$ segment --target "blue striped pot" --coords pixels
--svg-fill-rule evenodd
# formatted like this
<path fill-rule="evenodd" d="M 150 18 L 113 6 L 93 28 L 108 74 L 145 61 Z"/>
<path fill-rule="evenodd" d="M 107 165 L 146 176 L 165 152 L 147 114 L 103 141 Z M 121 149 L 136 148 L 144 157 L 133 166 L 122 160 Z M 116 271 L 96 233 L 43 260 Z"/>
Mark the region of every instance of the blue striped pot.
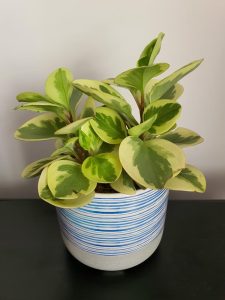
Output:
<path fill-rule="evenodd" d="M 118 193 L 108 194 L 96 194 L 91 203 L 81 208 L 75 208 L 69 209 L 57 208 L 57 213 L 63 239 L 66 246 L 70 253 L 81 262 L 91 267 L 102 270 L 123 270 L 139 264 L 145 260 L 155 251 L 159 244 L 163 233 L 168 197 L 168 190 L 149 190 L 140 190 L 134 195 L 130 196 Z"/>

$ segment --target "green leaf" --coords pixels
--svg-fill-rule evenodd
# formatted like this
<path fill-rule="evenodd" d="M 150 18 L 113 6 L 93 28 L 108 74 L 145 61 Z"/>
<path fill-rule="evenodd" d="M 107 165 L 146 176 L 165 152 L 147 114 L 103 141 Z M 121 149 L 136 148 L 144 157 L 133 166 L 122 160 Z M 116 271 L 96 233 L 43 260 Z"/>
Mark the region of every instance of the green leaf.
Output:
<path fill-rule="evenodd" d="M 108 85 L 112 85 L 116 82 L 114 82 L 114 78 L 108 78 L 104 80 L 101 82 L 108 84 Z"/>
<path fill-rule="evenodd" d="M 128 137 L 123 140 L 120 146 L 119 151 L 119 155 L 121 163 L 123 167 L 130 177 L 138 183 L 145 187 L 156 189 L 160 189 L 163 188 L 168 179 L 172 177 L 179 172 L 185 167 L 185 158 L 183 153 L 181 149 L 174 144 L 170 142 L 165 140 L 155 139 L 143 142 L 142 140 L 136 137 Z"/>
<path fill-rule="evenodd" d="M 92 97 L 88 97 L 81 112 L 80 117 L 81 118 L 93 117 L 95 114 L 95 102 L 93 98 Z"/>
<path fill-rule="evenodd" d="M 141 91 L 134 89 L 131 88 L 130 91 L 134 98 L 139 108 L 139 111 L 142 104 L 143 99 L 143 95 Z"/>
<path fill-rule="evenodd" d="M 79 131 L 79 143 L 83 149 L 84 149 L 93 154 L 94 153 L 96 153 L 99 149 L 102 143 L 102 141 L 95 132 L 91 126 L 90 121 L 89 121 L 84 124 L 81 127 Z"/>
<path fill-rule="evenodd" d="M 76 134 L 82 125 L 87 122 L 87 121 L 91 119 L 92 118 L 85 118 L 83 119 L 82 119 L 72 122 L 74 123 L 70 123 L 70 124 L 65 126 L 59 130 L 58 130 L 54 133 L 58 135 Z"/>
<path fill-rule="evenodd" d="M 132 115 L 130 106 L 123 97 L 120 93 L 110 86 L 109 85 L 99 81 L 94 80 L 90 80 L 80 79 L 81 80 L 76 80 L 72 83 L 76 88 L 80 90 L 84 93 L 90 96 L 94 99 L 104 104 L 110 108 L 115 110 L 119 113 L 127 120 L 132 123 L 136 125 L 137 122 Z"/>
<path fill-rule="evenodd" d="M 72 150 L 74 149 L 74 146 L 77 141 L 78 141 L 78 137 L 72 137 L 74 138 L 70 138 L 66 141 L 64 146 Z"/>
<path fill-rule="evenodd" d="M 137 136 L 137 137 L 146 132 L 151 128 L 157 118 L 157 114 L 154 115 L 145 121 L 136 126 L 129 129 L 128 131 L 129 135 L 133 136 Z"/>
<path fill-rule="evenodd" d="M 87 195 L 93 191 L 97 184 L 89 180 L 84 176 L 81 170 L 81 165 L 73 161 L 65 160 L 60 160 L 52 163 L 48 168 L 48 172 L 47 179 L 49 188 L 54 197 L 58 198 L 62 198 L 64 197 L 69 198 L 69 197 L 73 198 L 75 194 L 79 193 Z"/>
<path fill-rule="evenodd" d="M 94 118 L 89 122 L 96 133 L 103 141 L 108 143 L 111 144 L 117 144 L 121 142 L 126 136 L 126 128 L 124 123 L 122 119 L 119 114 L 115 111 L 109 108 L 105 107 L 100 107 L 96 108 L 96 114 Z"/>
<path fill-rule="evenodd" d="M 169 68 L 169 64 L 164 63 L 160 63 L 152 66 L 145 66 L 131 69 L 124 72 L 118 75 L 114 80 L 114 81 L 117 85 L 131 89 L 139 90 L 142 94 L 145 86 L 148 81 L 164 72 Z"/>
<path fill-rule="evenodd" d="M 55 148 L 57 149 L 63 147 L 64 144 L 67 139 L 64 137 L 57 137 L 55 141 Z"/>
<path fill-rule="evenodd" d="M 26 103 L 16 107 L 15 109 L 18 110 L 28 110 L 36 112 L 47 112 L 47 111 L 56 113 L 59 112 L 63 113 L 63 108 L 56 104 L 51 103 L 42 101 L 38 101 L 40 102 L 36 102 Z"/>
<path fill-rule="evenodd" d="M 137 65 L 138 67 L 152 65 L 159 52 L 161 47 L 161 43 L 164 36 L 164 33 L 159 33 L 158 37 L 153 40 L 146 46 L 142 52 L 138 61 L 137 60 Z"/>
<path fill-rule="evenodd" d="M 47 157 L 49 158 L 44 158 L 31 163 L 32 164 L 27 165 L 25 169 L 23 171 L 21 175 L 24 178 L 31 178 L 36 176 L 40 174 L 43 168 L 44 168 L 50 163 L 54 160 L 55 160 L 55 157 Z"/>
<path fill-rule="evenodd" d="M 175 101 L 171 100 L 158 100 L 148 105 L 145 109 L 143 115 L 144 120 L 148 120 L 154 116 L 157 115 L 157 117 L 155 121 L 149 131 L 150 133 L 157 134 L 161 134 L 169 130 L 175 124 L 181 113 L 181 105 Z"/>
<path fill-rule="evenodd" d="M 148 93 L 147 91 L 146 97 L 147 97 L 146 101 L 149 103 L 158 99 L 159 99 L 173 86 L 186 75 L 193 71 L 195 69 L 200 65 L 203 60 L 201 59 L 188 64 L 181 68 L 176 71 L 165 78 L 156 83 Z"/>
<path fill-rule="evenodd" d="M 58 69 L 52 72 L 47 79 L 45 87 L 46 92 L 47 96 L 51 98 L 56 103 L 60 104 L 67 109 L 69 109 L 70 105 L 70 98 L 72 94 L 72 89 L 73 91 L 72 84 L 73 76 L 71 72 L 68 69 L 64 68 L 58 68 Z"/>
<path fill-rule="evenodd" d="M 51 155 L 52 156 L 57 156 L 63 154 L 70 155 L 74 155 L 74 146 L 77 141 L 78 141 L 78 137 L 75 137 L 71 138 L 63 145 L 55 150 Z"/>
<path fill-rule="evenodd" d="M 183 94 L 184 90 L 183 86 L 181 84 L 177 83 L 174 85 L 159 98 L 161 99 L 165 99 L 176 100 Z M 146 84 L 144 92 L 145 102 L 146 105 L 150 104 L 149 95 L 153 87 L 159 80 L 157 80 L 153 79 L 149 81 L 148 84 Z"/>
<path fill-rule="evenodd" d="M 58 199 L 53 196 L 48 186 L 47 179 L 48 168 L 47 167 L 42 171 L 38 184 L 38 191 L 40 198 L 44 200 L 46 202 L 57 207 L 67 208 L 80 207 L 90 203 L 94 196 L 94 191 L 87 195 L 79 194 L 78 194 L 72 199 Z"/>
<path fill-rule="evenodd" d="M 178 190 L 196 192 L 201 192 L 199 193 L 205 192 L 206 186 L 206 182 L 205 177 L 202 172 L 195 167 L 190 165 L 186 165 L 186 167 L 175 177 L 168 180 L 166 184 L 166 188 L 173 190 Z"/>
<path fill-rule="evenodd" d="M 85 176 L 91 180 L 96 182 L 103 183 L 108 183 L 113 182 L 120 176 L 122 169 L 122 167 L 118 157 L 115 153 L 111 152 L 113 153 L 107 153 L 97 154 L 97 155 L 86 158 L 82 165 L 82 171 Z"/>
<path fill-rule="evenodd" d="M 173 143 L 181 147 L 186 147 L 196 145 L 203 142 L 204 140 L 202 137 L 195 132 L 185 128 L 180 127 L 172 131 L 161 136 L 159 137 L 168 140 Z"/>
<path fill-rule="evenodd" d="M 113 189 L 118 192 L 121 193 L 129 195 L 132 195 L 136 193 L 136 189 L 133 181 L 129 175 L 123 170 L 119 178 L 114 182 L 110 184 Z"/>
<path fill-rule="evenodd" d="M 55 133 L 58 129 L 62 128 L 66 123 L 59 118 L 56 114 L 50 112 L 48 113 L 42 114 L 38 116 L 33 118 L 22 125 L 15 133 L 15 138 L 22 140 L 34 141 L 47 140 L 49 139 L 56 138 Z"/>
<path fill-rule="evenodd" d="M 77 108 L 81 100 L 83 93 L 79 90 L 75 88 L 73 88 L 72 94 L 70 98 L 70 111 L 72 115 L 74 122 L 77 118 L 76 114 L 77 112 Z"/>
<path fill-rule="evenodd" d="M 33 162 L 26 166 L 23 171 L 21 175 L 24 178 L 31 178 L 37 176 L 41 173 L 42 169 L 49 165 L 50 164 L 54 161 L 62 159 L 65 159 L 69 157 L 66 155 L 58 157 L 55 154 L 54 158 L 53 156 L 41 159 Z"/>
<path fill-rule="evenodd" d="M 182 95 L 184 90 L 183 86 L 177 83 L 174 85 L 161 96 L 160 99 L 165 99 L 176 100 Z"/>
<path fill-rule="evenodd" d="M 65 147 L 62 147 L 57 149 L 53 152 L 52 152 L 51 156 L 54 157 L 62 155 L 62 154 L 67 155 L 73 155 L 73 151 L 69 148 Z"/>
<path fill-rule="evenodd" d="M 18 93 L 17 97 L 16 97 L 19 102 L 35 102 L 44 101 L 49 103 L 49 102 L 51 103 L 52 102 L 51 99 L 50 99 L 46 96 L 44 96 L 38 93 L 34 92 L 23 92 L 19 94 Z"/>
<path fill-rule="evenodd" d="M 154 78 L 150 80 L 149 81 L 145 86 L 144 93 L 144 104 L 145 108 L 147 106 L 151 103 L 150 99 L 150 95 L 151 91 L 156 84 L 157 83 L 160 81 Z"/>
<path fill-rule="evenodd" d="M 99 155 L 101 153 L 109 153 L 115 151 L 116 147 L 118 147 L 118 145 L 112 144 L 110 144 L 103 142 L 98 151 Z"/>

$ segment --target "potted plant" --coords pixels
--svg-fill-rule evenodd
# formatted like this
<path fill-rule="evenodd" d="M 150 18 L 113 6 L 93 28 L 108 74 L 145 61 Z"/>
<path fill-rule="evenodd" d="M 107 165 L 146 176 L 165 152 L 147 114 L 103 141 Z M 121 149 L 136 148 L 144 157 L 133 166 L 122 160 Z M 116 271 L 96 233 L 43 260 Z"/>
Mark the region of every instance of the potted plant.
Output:
<path fill-rule="evenodd" d="M 125 71 L 114 78 L 101 81 L 84 79 L 74 80 L 71 72 L 65 68 L 59 68 L 50 74 L 46 82 L 44 95 L 33 92 L 22 92 L 16 97 L 20 104 L 16 109 L 42 113 L 23 124 L 14 134 L 17 139 L 28 141 L 35 141 L 55 139 L 56 148 L 50 156 L 31 163 L 23 170 L 22 177 L 29 178 L 39 175 L 38 190 L 40 198 L 57 207 L 57 211 L 63 239 L 68 250 L 80 261 L 92 267 L 105 270 L 117 270 L 124 269 L 137 265 L 146 259 L 155 251 L 162 237 L 168 196 L 168 190 L 204 192 L 206 185 L 204 174 L 194 166 L 187 164 L 182 148 L 199 144 L 204 140 L 195 132 L 185 128 L 177 127 L 176 123 L 181 114 L 181 106 L 177 101 L 184 91 L 178 81 L 199 66 L 202 60 L 197 60 L 188 64 L 162 79 L 157 78 L 170 67 L 168 63 L 155 63 L 164 34 L 160 34 L 144 48 L 134 68 Z M 140 120 L 136 120 L 132 114 L 131 107 L 122 94 L 117 91 L 116 86 L 128 89 L 135 100 L 140 113 Z"/>

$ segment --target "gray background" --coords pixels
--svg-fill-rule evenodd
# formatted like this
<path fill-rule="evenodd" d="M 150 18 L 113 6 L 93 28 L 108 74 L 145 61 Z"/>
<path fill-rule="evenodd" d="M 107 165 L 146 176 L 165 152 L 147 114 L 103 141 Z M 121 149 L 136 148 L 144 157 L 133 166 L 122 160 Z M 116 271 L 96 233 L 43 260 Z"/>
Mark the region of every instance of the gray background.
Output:
<path fill-rule="evenodd" d="M 225 109 L 224 89 L 225 83 L 224 69 L 225 43 L 224 33 L 225 23 L 225 1 L 195 0 L 146 1 L 116 0 L 112 1 L 94 0 L 90 1 L 80 0 L 17 0 L 0 1 L 1 6 L 0 29 L 1 42 L 0 63 L 1 76 L 0 85 L 0 99 L 1 103 L 0 116 L 0 198 L 22 198 L 37 197 L 36 184 L 36 179 L 26 180 L 20 178 L 20 174 L 25 165 L 34 160 L 44 157 L 49 154 L 52 148 L 52 143 L 46 142 L 32 143 L 13 140 L 13 131 L 33 114 L 27 112 L 16 112 L 12 109 L 17 105 L 15 98 L 16 94 L 24 90 L 43 91 L 44 82 L 48 74 L 57 67 L 64 66 L 72 70 L 75 78 L 83 78 L 102 79 L 113 76 L 128 68 L 133 67 L 143 47 L 161 31 L 166 33 L 163 43 L 163 48 L 157 61 L 165 61 L 171 63 L 171 68 L 168 73 L 193 60 L 204 57 L 205 61 L 195 72 L 181 81 L 186 89 L 181 101 L 183 108 L 183 116 L 179 125 L 195 130 L 205 138 L 205 143 L 186 150 L 189 162 L 196 165 L 205 172 L 208 183 L 206 194 L 172 192 L 172 198 L 187 199 L 220 199 L 225 198 L 225 123 L 224 119 Z"/>

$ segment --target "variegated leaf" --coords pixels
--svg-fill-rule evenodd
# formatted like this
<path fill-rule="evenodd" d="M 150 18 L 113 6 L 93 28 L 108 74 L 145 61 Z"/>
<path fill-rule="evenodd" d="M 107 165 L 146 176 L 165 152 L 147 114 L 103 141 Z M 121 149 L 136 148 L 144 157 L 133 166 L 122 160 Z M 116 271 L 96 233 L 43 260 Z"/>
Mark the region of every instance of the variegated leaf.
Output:
<path fill-rule="evenodd" d="M 72 150 L 74 149 L 75 143 L 78 141 L 78 137 L 72 137 L 74 138 L 70 138 L 65 142 L 64 146 Z"/>
<path fill-rule="evenodd" d="M 80 118 L 93 117 L 95 114 L 95 102 L 93 98 L 92 97 L 88 97 L 81 112 L 80 117 Z"/>
<path fill-rule="evenodd" d="M 95 116 L 91 121 L 90 119 L 90 123 L 92 127 L 96 133 L 103 141 L 108 143 L 111 144 L 117 144 L 121 142 L 126 136 L 126 128 L 124 123 L 122 119 L 119 114 L 115 111 L 107 107 L 98 107 L 97 109 L 96 107 L 96 112 Z"/>
<path fill-rule="evenodd" d="M 110 86 L 109 85 L 99 81 L 94 80 L 90 80 L 80 79 L 81 80 L 76 80 L 72 83 L 76 88 L 80 90 L 84 93 L 90 96 L 94 99 L 117 111 L 119 113 L 131 123 L 136 125 L 136 121 L 132 115 L 130 106 L 120 93 Z"/>
<path fill-rule="evenodd" d="M 146 102 L 149 103 L 151 102 L 159 99 L 173 86 L 186 75 L 188 74 L 199 66 L 203 60 L 201 59 L 188 64 L 181 68 L 176 71 L 165 78 L 156 83 L 150 90 L 150 92 L 146 91 L 146 98 L 147 96 Z"/>
<path fill-rule="evenodd" d="M 136 193 L 136 189 L 133 181 L 129 175 L 123 170 L 119 178 L 114 182 L 110 184 L 113 189 L 118 192 L 121 193 L 129 195 L 132 195 Z"/>
<path fill-rule="evenodd" d="M 36 176 L 40 174 L 43 168 L 46 166 L 56 158 L 50 157 L 47 158 L 44 158 L 31 163 L 32 164 L 27 165 L 26 167 L 23 171 L 21 175 L 24 178 L 31 178 Z"/>
<path fill-rule="evenodd" d="M 91 119 L 92 118 L 85 118 L 83 119 L 82 119 L 72 122 L 74 123 L 70 123 L 70 124 L 65 126 L 59 130 L 56 131 L 55 134 L 59 135 L 76 134 L 82 125 L 87 122 L 87 121 Z"/>
<path fill-rule="evenodd" d="M 97 155 L 86 158 L 82 165 L 82 171 L 85 176 L 91 180 L 101 183 L 107 183 L 114 182 L 120 176 L 122 169 L 122 167 L 118 157 L 114 152 L 110 153 L 106 153 L 98 154 Z"/>
<path fill-rule="evenodd" d="M 137 136 L 137 137 L 146 132 L 151 128 L 157 118 L 157 114 L 154 115 L 138 125 L 129 129 L 128 131 L 129 135 L 133 136 Z"/>
<path fill-rule="evenodd" d="M 48 112 L 46 111 L 57 113 L 58 111 L 62 113 L 63 112 L 63 108 L 59 105 L 52 103 L 41 101 L 37 102 L 34 102 L 26 103 L 16 107 L 15 109 L 18 110 L 28 110 L 36 112 Z"/>
<path fill-rule="evenodd" d="M 179 147 L 174 144 L 170 142 L 165 140 L 155 139 L 143 142 L 142 140 L 136 137 L 128 137 L 123 140 L 120 146 L 119 151 L 119 156 L 123 167 L 130 177 L 143 186 L 155 189 L 159 189 L 163 188 L 168 179 L 172 177 L 179 172 L 185 167 L 185 159 L 184 155 L 182 151 Z"/>
<path fill-rule="evenodd" d="M 47 79 L 45 87 L 46 92 L 47 96 L 53 100 L 55 102 L 60 104 L 67 109 L 69 109 L 70 105 L 70 98 L 72 94 L 73 89 L 72 86 L 73 75 L 72 74 L 68 69 L 64 68 L 58 68 L 58 69 L 52 72 Z"/>
<path fill-rule="evenodd" d="M 81 101 L 83 93 L 79 90 L 75 88 L 73 88 L 72 94 L 70 98 L 70 111 L 72 115 L 73 120 L 75 121 L 77 118 L 77 110 L 78 106 Z"/>
<path fill-rule="evenodd" d="M 26 166 L 23 171 L 21 175 L 24 178 L 31 178 L 37 176 L 41 173 L 42 169 L 44 168 L 53 162 L 54 160 L 67 159 L 70 157 L 64 153 L 66 155 L 60 156 L 61 157 L 55 155 L 54 157 L 52 156 L 35 161 Z"/>
<path fill-rule="evenodd" d="M 117 85 L 131 89 L 139 90 L 142 94 L 146 85 L 148 81 L 164 72 L 169 68 L 169 64 L 163 63 L 159 63 L 161 64 L 156 64 L 152 66 L 146 66 L 134 68 L 126 71 L 118 75 L 114 80 L 114 81 Z"/>
<path fill-rule="evenodd" d="M 55 148 L 57 149 L 63 147 L 64 143 L 64 138 L 60 137 L 57 137 L 55 141 Z"/>
<path fill-rule="evenodd" d="M 158 82 L 160 82 L 154 78 L 150 80 L 146 85 L 144 91 L 144 105 L 145 107 L 149 105 L 150 103 L 150 95 L 151 91 L 156 84 Z"/>
<path fill-rule="evenodd" d="M 146 46 L 142 52 L 138 61 L 137 60 L 137 65 L 138 67 L 143 66 L 151 65 L 153 64 L 155 59 L 159 52 L 161 47 L 161 43 L 164 36 L 164 33 L 159 33 L 158 37 L 153 40 Z"/>
<path fill-rule="evenodd" d="M 144 95 L 143 93 L 142 95 L 142 92 L 138 90 L 130 88 L 130 91 L 134 98 L 140 110 L 140 106 L 141 107 Z"/>
<path fill-rule="evenodd" d="M 47 179 L 49 188 L 54 197 L 58 198 L 62 198 L 64 197 L 68 198 L 72 198 L 74 194 L 80 193 L 86 195 L 92 192 L 96 188 L 96 183 L 89 180 L 84 176 L 81 170 L 81 165 L 75 162 L 67 160 L 59 160 L 61 161 L 56 161 L 51 164 L 48 168 L 48 172 Z"/>
<path fill-rule="evenodd" d="M 115 144 L 110 144 L 103 142 L 98 151 L 99 155 L 101 153 L 108 153 L 116 151 L 116 148 L 119 146 Z"/>
<path fill-rule="evenodd" d="M 186 165 L 186 167 L 175 177 L 168 180 L 165 186 L 167 189 L 176 190 L 189 191 L 194 192 L 198 192 L 202 193 L 205 192 L 206 186 L 206 182 L 205 177 L 201 171 L 195 167 L 190 165 Z"/>
<path fill-rule="evenodd" d="M 114 82 L 114 78 L 108 78 L 104 80 L 101 82 L 108 84 L 108 85 L 112 85 L 116 82 Z"/>
<path fill-rule="evenodd" d="M 78 198 L 78 194 L 77 194 L 73 192 L 72 194 L 67 196 L 63 196 L 57 199 L 62 200 L 73 200 Z"/>
<path fill-rule="evenodd" d="M 42 114 L 38 116 L 33 118 L 22 125 L 15 133 L 15 138 L 22 140 L 36 141 L 52 139 L 52 138 L 56 138 L 55 133 L 57 130 L 65 126 L 66 123 L 59 118 L 55 113 L 50 112 L 48 113 Z"/>
<path fill-rule="evenodd" d="M 177 83 L 174 85 L 161 96 L 160 99 L 165 99 L 176 100 L 183 94 L 184 90 L 183 86 L 180 84 Z"/>
<path fill-rule="evenodd" d="M 148 105 L 145 109 L 143 115 L 144 120 L 148 120 L 154 116 L 157 115 L 157 117 L 155 121 L 149 131 L 150 133 L 157 134 L 161 134 L 169 130 L 175 124 L 181 113 L 181 105 L 175 101 L 171 100 L 158 100 Z"/>
<path fill-rule="evenodd" d="M 186 147 L 196 145 L 201 143 L 205 140 L 202 137 L 195 132 L 185 128 L 179 127 L 173 131 L 167 133 L 161 136 L 160 137 L 176 144 L 181 147 Z"/>
<path fill-rule="evenodd" d="M 92 154 L 97 153 L 102 143 L 102 141 L 99 137 L 95 132 L 92 127 L 90 123 L 90 121 L 89 121 L 84 124 L 81 127 L 79 131 L 79 143 L 83 149 L 87 150 L 87 151 Z"/>
<path fill-rule="evenodd" d="M 16 97 L 19 102 L 33 102 L 31 103 L 35 102 L 44 101 L 48 103 L 50 102 L 50 103 L 52 102 L 51 99 L 50 99 L 46 96 L 44 96 L 38 93 L 34 92 L 23 92 L 19 94 L 18 93 L 17 97 Z"/>
<path fill-rule="evenodd" d="M 184 89 L 182 85 L 178 83 L 177 83 L 174 85 L 159 98 L 161 99 L 165 99 L 176 100 L 183 94 L 184 90 Z M 154 86 L 160 80 L 151 79 L 145 87 L 144 94 L 145 102 L 145 106 L 149 105 L 150 101 L 150 99 L 149 99 L 151 91 Z"/>
<path fill-rule="evenodd" d="M 52 152 L 51 156 L 54 157 L 62 155 L 62 154 L 67 155 L 72 155 L 73 153 L 71 149 L 66 147 L 62 147 L 57 149 L 53 152 Z"/>
<path fill-rule="evenodd" d="M 73 155 L 74 153 L 74 146 L 77 141 L 78 141 L 78 137 L 72 137 L 74 138 L 70 138 L 66 143 L 65 141 L 65 144 L 55 150 L 51 155 L 52 156 L 57 156 L 63 154 L 69 155 Z"/>
<path fill-rule="evenodd" d="M 175 123 L 169 130 L 164 133 L 165 134 L 166 134 L 172 131 L 177 128 L 177 123 Z"/>
<path fill-rule="evenodd" d="M 53 196 L 48 186 L 47 179 L 48 168 L 47 167 L 42 171 L 38 184 L 38 189 L 39 197 L 45 201 L 46 202 L 57 207 L 70 208 L 76 207 L 80 207 L 90 203 L 94 196 L 94 192 L 89 193 L 91 194 L 85 195 L 77 193 L 73 199 L 58 199 Z"/>

